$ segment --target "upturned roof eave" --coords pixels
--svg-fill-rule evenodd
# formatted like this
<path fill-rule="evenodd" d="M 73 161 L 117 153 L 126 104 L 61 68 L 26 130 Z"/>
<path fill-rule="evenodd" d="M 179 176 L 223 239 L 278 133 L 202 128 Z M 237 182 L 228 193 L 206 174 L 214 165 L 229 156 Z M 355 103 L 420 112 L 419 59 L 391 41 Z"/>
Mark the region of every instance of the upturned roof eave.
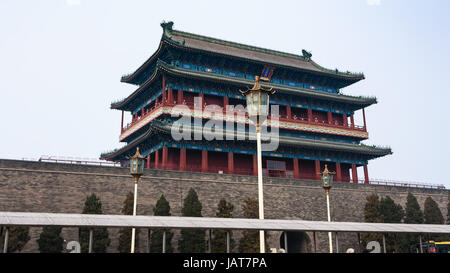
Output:
<path fill-rule="evenodd" d="M 111 103 L 111 109 L 121 110 L 128 111 L 132 111 L 124 106 L 131 101 L 135 97 L 147 87 L 155 80 L 158 78 L 160 70 L 157 65 L 154 72 L 153 73 L 146 82 L 145 82 L 140 86 L 131 94 L 127 97 L 120 101 Z"/>
<path fill-rule="evenodd" d="M 129 102 L 157 78 L 158 73 L 161 69 L 170 74 L 185 76 L 191 76 L 204 79 L 219 81 L 239 86 L 250 86 L 254 83 L 249 80 L 220 75 L 197 71 L 188 70 L 165 63 L 163 61 L 157 60 L 157 64 L 154 72 L 144 84 L 143 84 L 129 96 L 121 101 L 111 104 L 111 109 L 124 110 L 130 110 L 123 107 L 124 105 Z M 376 98 L 369 98 L 355 97 L 346 95 L 329 93 L 321 91 L 304 89 L 302 88 L 285 86 L 278 84 L 270 84 L 263 83 L 262 86 L 267 87 L 272 87 L 276 90 L 292 94 L 302 95 L 315 98 L 331 100 L 358 105 L 364 107 L 377 103 Z"/>
<path fill-rule="evenodd" d="M 298 139 L 292 137 L 288 137 L 280 136 L 280 144 L 312 148 L 318 148 L 322 149 L 333 150 L 356 153 L 361 153 L 365 155 L 379 157 L 388 155 L 392 154 L 392 150 L 389 148 L 382 148 L 374 146 L 369 146 L 358 144 L 353 144 L 339 143 L 327 141 L 320 140 Z M 134 147 L 149 137 L 150 137 L 154 129 L 167 133 L 170 133 L 170 124 L 155 120 L 147 131 L 142 136 L 131 143 L 109 154 L 103 156 L 101 159 L 110 159 L 114 157 L 118 156 L 129 149 Z M 235 131 L 231 132 L 224 130 L 224 134 L 235 134 Z M 248 136 L 248 133 L 245 134 Z"/>
<path fill-rule="evenodd" d="M 366 107 L 377 103 L 376 97 L 370 97 L 366 98 L 362 97 L 357 97 L 346 95 L 340 94 L 336 94 L 315 90 L 310 90 L 302 88 L 285 86 L 283 85 L 271 83 L 270 84 L 262 83 L 262 86 L 268 88 L 272 87 L 278 91 L 283 91 L 287 93 L 304 95 L 305 96 L 337 101 L 360 105 Z M 230 77 L 229 76 L 213 74 L 205 72 L 189 70 L 163 63 L 162 67 L 166 72 L 171 73 L 175 73 L 193 76 L 204 79 L 206 78 L 208 79 L 220 81 L 227 83 L 231 83 L 235 85 L 251 86 L 255 83 L 250 80 L 238 78 Z"/>
<path fill-rule="evenodd" d="M 160 54 L 163 51 L 165 43 L 163 42 L 165 41 L 164 36 L 162 37 L 160 41 L 158 48 L 140 67 L 130 74 L 122 76 L 120 81 L 126 83 L 133 84 L 137 84 L 137 83 L 132 81 L 137 77 L 137 76 L 149 66 L 152 64 L 150 63 L 157 61 Z"/>
<path fill-rule="evenodd" d="M 126 98 L 119 102 L 111 104 L 111 109 L 128 110 L 123 108 L 124 104 L 130 101 L 134 97 L 136 96 L 155 79 L 161 69 L 168 73 L 183 76 L 191 76 L 204 79 L 219 81 L 239 86 L 250 86 L 254 83 L 249 80 L 220 75 L 197 71 L 188 70 L 165 63 L 157 59 L 157 64 L 154 72 L 144 84 L 139 87 L 139 88 Z M 366 107 L 377 103 L 376 98 L 372 97 L 367 98 L 350 96 L 346 95 L 329 93 L 321 91 L 304 89 L 302 88 L 285 86 L 278 84 L 267 84 L 263 83 L 262 86 L 267 87 L 274 87 L 275 90 L 293 94 L 301 95 L 321 99 L 332 100 Z"/>

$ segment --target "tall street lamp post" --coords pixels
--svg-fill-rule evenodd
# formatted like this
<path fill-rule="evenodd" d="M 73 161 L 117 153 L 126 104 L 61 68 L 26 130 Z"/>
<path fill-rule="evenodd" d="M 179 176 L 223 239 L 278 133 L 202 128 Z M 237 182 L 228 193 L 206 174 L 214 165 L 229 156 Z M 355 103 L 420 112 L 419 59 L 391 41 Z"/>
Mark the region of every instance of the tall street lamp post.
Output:
<path fill-rule="evenodd" d="M 329 194 L 329 190 L 331 189 L 333 181 L 333 174 L 335 174 L 335 172 L 330 172 L 325 164 L 325 168 L 322 174 L 322 186 L 325 190 L 327 205 L 327 210 L 328 222 L 331 222 L 330 211 Z M 332 239 L 332 235 L 331 232 L 328 232 L 329 241 L 330 253 L 333 253 Z"/>
<path fill-rule="evenodd" d="M 255 76 L 255 82 L 253 87 L 245 91 L 239 90 L 246 98 L 247 105 L 248 111 L 248 115 L 250 119 L 255 125 L 256 129 L 257 147 L 257 158 L 258 180 L 258 190 L 259 212 L 259 219 L 264 219 L 263 185 L 262 170 L 262 162 L 261 139 L 261 126 L 267 118 L 269 109 L 269 95 L 276 93 L 271 89 L 265 89 L 261 87 L 259 80 L 259 76 Z M 265 253 L 265 242 L 264 231 L 260 229 L 260 253 Z"/>
<path fill-rule="evenodd" d="M 137 187 L 139 179 L 142 175 L 144 170 L 144 157 L 140 155 L 139 148 L 138 146 L 135 155 L 130 158 L 130 173 L 134 178 L 134 195 L 133 212 L 133 216 L 136 216 L 137 202 Z M 135 253 L 135 228 L 132 228 L 131 249 L 131 253 Z"/>

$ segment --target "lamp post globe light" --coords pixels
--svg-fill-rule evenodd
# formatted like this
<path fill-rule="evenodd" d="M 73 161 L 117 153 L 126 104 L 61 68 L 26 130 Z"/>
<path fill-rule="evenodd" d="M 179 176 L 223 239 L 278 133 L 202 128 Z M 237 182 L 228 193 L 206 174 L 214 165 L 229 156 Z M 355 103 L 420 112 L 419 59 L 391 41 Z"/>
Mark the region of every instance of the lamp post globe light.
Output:
<path fill-rule="evenodd" d="M 321 180 L 323 189 L 324 188 L 326 196 L 327 206 L 327 210 L 328 222 L 331 222 L 330 211 L 329 194 L 329 190 L 331 189 L 333 181 L 333 174 L 335 174 L 335 172 L 330 172 L 327 167 L 327 165 L 325 165 L 325 169 L 324 170 L 321 174 Z M 332 239 L 332 235 L 331 232 L 328 232 L 329 241 L 330 253 L 333 253 Z"/>
<path fill-rule="evenodd" d="M 134 178 L 134 193 L 133 212 L 133 216 L 136 216 L 137 202 L 137 187 L 139 179 L 143 174 L 144 170 L 144 160 L 145 158 L 141 155 L 139 151 L 139 147 L 138 146 L 135 155 L 130 158 L 130 173 Z M 130 253 L 134 253 L 135 249 L 135 228 L 132 228 L 131 249 Z"/>
<path fill-rule="evenodd" d="M 267 118 L 269 110 L 269 95 L 276 93 L 271 89 L 265 89 L 261 87 L 259 80 L 259 76 L 255 76 L 255 82 L 253 87 L 245 91 L 239 90 L 246 98 L 249 119 L 254 123 L 256 128 L 257 148 L 257 158 L 258 180 L 259 219 L 264 219 L 263 185 L 262 170 L 262 162 L 261 139 L 261 126 Z M 260 229 L 260 253 L 265 253 L 265 244 L 264 231 Z"/>

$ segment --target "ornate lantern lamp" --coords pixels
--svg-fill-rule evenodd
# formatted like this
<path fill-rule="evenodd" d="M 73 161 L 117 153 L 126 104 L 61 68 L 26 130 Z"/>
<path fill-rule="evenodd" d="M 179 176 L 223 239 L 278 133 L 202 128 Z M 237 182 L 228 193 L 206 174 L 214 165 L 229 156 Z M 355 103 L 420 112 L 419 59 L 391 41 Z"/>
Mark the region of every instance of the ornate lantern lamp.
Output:
<path fill-rule="evenodd" d="M 140 153 L 139 148 L 138 146 L 135 155 L 130 158 L 130 174 L 136 179 L 135 184 L 141 175 L 142 177 L 142 175 L 144 171 L 144 164 L 145 157 L 143 157 Z"/>
<path fill-rule="evenodd" d="M 144 160 L 145 158 L 141 155 L 139 151 L 139 147 L 138 146 L 135 155 L 130 158 L 130 173 L 134 178 L 134 195 L 133 212 L 133 216 L 136 216 L 137 202 L 137 187 L 139 179 L 143 174 L 144 170 Z M 132 229 L 131 248 L 131 253 L 134 253 L 135 247 L 135 228 Z"/>
<path fill-rule="evenodd" d="M 269 95 L 274 94 L 273 88 L 267 89 L 262 88 L 259 80 L 259 76 L 255 76 L 255 81 L 254 85 L 251 89 L 247 89 L 246 91 L 239 90 L 246 98 L 248 113 L 250 119 L 254 122 L 258 133 L 260 130 L 260 126 L 267 118 L 269 110 Z"/>
<path fill-rule="evenodd" d="M 333 180 L 333 174 L 334 176 L 335 172 L 330 172 L 327 167 L 327 165 L 325 165 L 325 168 L 322 174 L 321 175 L 322 186 L 325 190 L 327 195 L 329 190 L 332 186 Z"/>
<path fill-rule="evenodd" d="M 324 170 L 321 174 L 321 178 L 322 186 L 325 190 L 327 205 L 327 210 L 328 222 L 331 222 L 330 211 L 329 192 L 332 186 L 333 180 L 333 176 L 336 172 L 330 172 L 327 167 L 327 165 L 325 165 L 325 169 Z M 328 233 L 329 237 L 329 241 L 330 253 L 333 253 L 332 238 L 331 232 Z"/>
<path fill-rule="evenodd" d="M 257 149 L 257 157 L 258 179 L 258 190 L 259 212 L 259 219 L 264 219 L 263 185 L 262 172 L 262 161 L 261 138 L 261 131 L 260 129 L 262 124 L 267 118 L 269 110 L 269 95 L 276 93 L 271 89 L 265 89 L 261 87 L 259 80 L 259 76 L 255 76 L 255 82 L 253 87 L 245 91 L 239 90 L 246 98 L 249 119 L 254 123 L 256 127 Z M 265 253 L 265 240 L 264 231 L 260 229 L 260 253 Z"/>

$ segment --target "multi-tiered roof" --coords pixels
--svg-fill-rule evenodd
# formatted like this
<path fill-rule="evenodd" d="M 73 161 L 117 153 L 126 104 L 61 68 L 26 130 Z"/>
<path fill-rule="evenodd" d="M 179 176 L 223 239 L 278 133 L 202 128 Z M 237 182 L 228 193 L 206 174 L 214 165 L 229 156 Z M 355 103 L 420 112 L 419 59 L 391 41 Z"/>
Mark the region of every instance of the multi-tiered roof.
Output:
<path fill-rule="evenodd" d="M 356 126 L 353 121 L 354 112 L 376 103 L 376 98 L 344 95 L 340 89 L 364 79 L 364 75 L 360 73 L 343 72 L 322 67 L 311 59 L 311 54 L 304 50 L 302 55 L 298 55 L 260 48 L 179 31 L 173 29 L 173 22 L 160 24 L 163 28 L 163 34 L 157 51 L 133 73 L 122 77 L 121 81 L 139 86 L 134 92 L 122 100 L 111 104 L 111 108 L 129 112 L 133 115 L 133 122 L 121 130 L 120 140 L 127 143 L 124 147 L 102 155 L 102 158 L 118 161 L 123 160 L 139 145 L 144 153 L 149 155 L 166 146 L 175 148 L 186 147 L 215 150 L 230 151 L 237 153 L 253 153 L 253 149 L 248 146 L 235 143 L 231 144 L 218 141 L 213 143 L 190 142 L 178 143 L 170 140 L 170 126 L 175 121 L 169 117 L 176 102 L 190 105 L 189 94 L 203 96 L 206 102 L 216 102 L 223 98 L 223 106 L 230 101 L 245 103 L 238 90 L 253 85 L 254 76 L 259 74 L 265 66 L 274 67 L 274 73 L 269 83 L 262 83 L 263 87 L 273 87 L 277 92 L 271 99 L 271 103 L 278 104 L 283 109 L 280 120 L 280 147 L 278 152 L 266 153 L 267 157 L 280 157 L 342 162 L 348 164 L 367 165 L 367 160 L 392 153 L 390 149 L 364 145 L 359 142 L 369 137 L 365 126 Z M 213 119 L 218 117 L 202 113 L 204 119 Z M 184 115 L 196 116 L 193 109 Z M 348 123 L 348 116 L 352 121 Z M 217 148 L 208 148 L 212 145 Z"/>

